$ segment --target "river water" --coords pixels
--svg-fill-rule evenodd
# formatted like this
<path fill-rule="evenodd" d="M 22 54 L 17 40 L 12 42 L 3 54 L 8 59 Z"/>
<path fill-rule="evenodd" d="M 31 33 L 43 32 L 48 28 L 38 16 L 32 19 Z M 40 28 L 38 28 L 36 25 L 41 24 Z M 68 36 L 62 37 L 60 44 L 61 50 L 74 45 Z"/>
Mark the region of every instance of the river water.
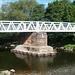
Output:
<path fill-rule="evenodd" d="M 57 52 L 56 56 L 41 57 L 25 56 L 27 55 L 17 54 L 12 53 L 9 51 L 0 51 L 0 71 L 4 70 L 8 70 L 15 69 L 15 73 L 12 74 L 15 75 L 75 75 L 75 53 L 70 53 L 61 51 L 60 53 L 58 50 L 58 54 Z"/>

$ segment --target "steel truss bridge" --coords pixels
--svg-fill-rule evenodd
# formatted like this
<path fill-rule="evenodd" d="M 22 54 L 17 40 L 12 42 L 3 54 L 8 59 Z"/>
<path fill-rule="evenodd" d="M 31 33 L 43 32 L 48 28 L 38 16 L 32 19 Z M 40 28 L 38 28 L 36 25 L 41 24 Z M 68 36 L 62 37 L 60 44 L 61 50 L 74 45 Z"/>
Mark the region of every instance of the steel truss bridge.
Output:
<path fill-rule="evenodd" d="M 0 21 L 0 32 L 75 32 L 75 23 L 71 22 L 51 22 L 37 21 Z"/>

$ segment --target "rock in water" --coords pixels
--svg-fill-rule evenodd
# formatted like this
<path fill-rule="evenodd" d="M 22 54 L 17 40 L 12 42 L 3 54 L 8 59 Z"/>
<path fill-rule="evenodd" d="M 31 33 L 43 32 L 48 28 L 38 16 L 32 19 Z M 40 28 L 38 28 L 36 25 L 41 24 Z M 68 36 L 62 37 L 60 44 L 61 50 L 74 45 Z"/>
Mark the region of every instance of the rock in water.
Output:
<path fill-rule="evenodd" d="M 15 72 L 15 70 L 13 69 L 11 69 L 10 72 Z"/>
<path fill-rule="evenodd" d="M 1 71 L 2 74 L 10 75 L 12 73 L 10 71 L 6 70 L 5 71 Z"/>

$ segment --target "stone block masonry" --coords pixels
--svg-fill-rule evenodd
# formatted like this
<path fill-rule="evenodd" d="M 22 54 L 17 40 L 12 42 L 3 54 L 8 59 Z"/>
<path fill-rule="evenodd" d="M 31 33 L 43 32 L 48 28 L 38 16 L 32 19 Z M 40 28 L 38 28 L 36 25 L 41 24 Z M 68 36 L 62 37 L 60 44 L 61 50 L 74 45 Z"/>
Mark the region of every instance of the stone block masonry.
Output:
<path fill-rule="evenodd" d="M 39 33 L 34 32 L 36 33 L 20 33 L 20 44 L 28 45 L 33 46 L 47 46 L 47 33 L 42 32 L 44 33 L 41 32 Z"/>
<path fill-rule="evenodd" d="M 47 33 L 43 32 L 36 32 L 32 33 L 20 33 L 19 37 L 21 37 L 19 39 L 21 40 L 19 41 L 21 45 L 19 45 L 14 49 L 10 51 L 12 52 L 21 53 L 22 54 L 23 53 L 24 54 L 36 56 L 43 56 L 54 55 L 57 53 L 53 51 L 53 47 L 49 46 L 47 46 Z"/>

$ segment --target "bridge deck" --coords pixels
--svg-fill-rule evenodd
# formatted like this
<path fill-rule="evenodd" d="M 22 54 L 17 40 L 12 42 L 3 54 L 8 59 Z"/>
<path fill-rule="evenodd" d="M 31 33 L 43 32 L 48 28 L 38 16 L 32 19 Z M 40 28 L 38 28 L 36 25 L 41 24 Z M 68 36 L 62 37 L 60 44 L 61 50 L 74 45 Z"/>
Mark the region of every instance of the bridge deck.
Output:
<path fill-rule="evenodd" d="M 75 32 L 75 23 L 71 22 L 50 22 L 36 21 L 0 21 L 0 32 Z"/>

